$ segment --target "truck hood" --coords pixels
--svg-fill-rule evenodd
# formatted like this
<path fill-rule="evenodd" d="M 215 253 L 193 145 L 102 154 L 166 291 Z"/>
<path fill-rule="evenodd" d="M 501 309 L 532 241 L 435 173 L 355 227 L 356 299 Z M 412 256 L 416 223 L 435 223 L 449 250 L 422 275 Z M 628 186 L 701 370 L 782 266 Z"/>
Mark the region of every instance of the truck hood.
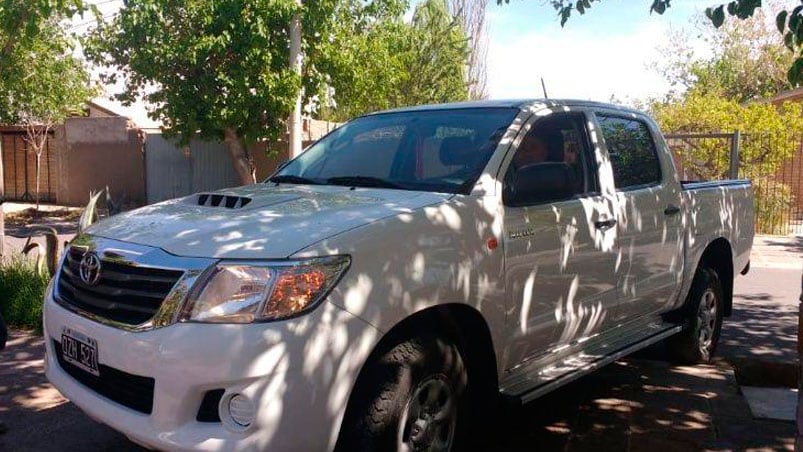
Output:
<path fill-rule="evenodd" d="M 393 216 L 447 200 L 452 195 L 412 191 L 334 186 L 317 186 L 257 184 L 166 201 L 110 217 L 88 228 L 86 232 L 97 236 L 161 248 L 178 256 L 252 259 L 283 258 L 326 238 L 389 216 Z"/>

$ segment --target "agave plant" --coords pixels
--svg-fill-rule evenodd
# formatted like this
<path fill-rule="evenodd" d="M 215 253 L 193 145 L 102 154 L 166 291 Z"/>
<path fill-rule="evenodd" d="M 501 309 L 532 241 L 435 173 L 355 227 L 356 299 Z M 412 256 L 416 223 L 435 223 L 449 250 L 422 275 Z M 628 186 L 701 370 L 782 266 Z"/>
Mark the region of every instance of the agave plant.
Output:
<path fill-rule="evenodd" d="M 99 198 L 109 189 L 107 189 L 96 192 L 90 192 L 90 198 L 88 203 L 78 220 L 77 234 L 81 234 L 84 230 L 99 219 L 99 215 L 97 206 Z"/>
<path fill-rule="evenodd" d="M 28 237 L 23 250 L 23 254 L 29 256 L 36 250 L 36 268 L 41 274 L 49 276 L 54 275 L 63 249 L 59 244 L 57 231 L 50 227 L 35 228 Z M 113 215 L 120 212 L 126 200 L 125 194 L 117 201 L 113 200 L 109 194 L 109 190 L 107 186 L 104 190 L 90 192 L 89 201 L 78 219 L 77 234 L 81 234 L 84 230 L 100 218 L 98 203 L 105 192 L 108 215 Z M 43 247 L 40 243 L 32 241 L 34 237 L 45 237 L 45 246 Z M 68 242 L 63 244 L 66 246 Z"/>
<path fill-rule="evenodd" d="M 29 235 L 21 253 L 27 256 L 31 254 L 34 250 L 37 251 L 36 260 L 36 265 L 37 271 L 41 274 L 52 276 L 55 272 L 59 261 L 60 255 L 59 242 L 57 232 L 54 228 L 48 227 L 38 227 Z M 32 241 L 33 237 L 45 236 L 45 247 L 43 248 L 40 243 Z"/>

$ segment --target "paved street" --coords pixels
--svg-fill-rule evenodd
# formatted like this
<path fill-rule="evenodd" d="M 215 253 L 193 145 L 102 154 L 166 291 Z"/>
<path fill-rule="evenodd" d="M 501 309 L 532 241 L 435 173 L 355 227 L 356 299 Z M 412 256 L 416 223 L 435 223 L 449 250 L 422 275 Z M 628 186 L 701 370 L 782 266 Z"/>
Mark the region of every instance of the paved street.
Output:
<path fill-rule="evenodd" d="M 788 422 L 755 420 L 741 394 L 731 363 L 767 362 L 788 363 L 795 361 L 797 297 L 800 285 L 800 268 L 803 239 L 758 239 L 753 267 L 748 276 L 737 278 L 733 317 L 725 322 L 719 354 L 723 359 L 711 366 L 682 367 L 659 361 L 663 357 L 660 346 L 614 364 L 521 408 L 507 408 L 497 429 L 490 429 L 495 450 L 523 451 L 527 450 L 604 451 L 711 450 L 793 450 L 794 425 Z M 114 451 L 140 450 L 123 436 L 83 415 L 80 410 L 65 400 L 44 380 L 41 338 L 15 331 L 7 350 L 0 353 L 0 416 L 10 430 L 0 437 L 0 450 L 29 451 L 63 451 L 86 450 Z"/>

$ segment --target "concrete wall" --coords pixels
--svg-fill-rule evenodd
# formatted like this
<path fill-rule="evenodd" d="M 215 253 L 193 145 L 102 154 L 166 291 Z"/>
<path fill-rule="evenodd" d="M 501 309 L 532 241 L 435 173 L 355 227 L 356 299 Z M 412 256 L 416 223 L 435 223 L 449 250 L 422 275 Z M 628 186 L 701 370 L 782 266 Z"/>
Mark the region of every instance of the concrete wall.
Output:
<path fill-rule="evenodd" d="M 89 198 L 90 191 L 98 191 L 108 186 L 114 199 L 120 199 L 124 194 L 129 203 L 136 205 L 145 204 L 145 163 L 138 129 L 130 128 L 127 119 L 123 117 L 94 117 L 92 118 L 70 118 L 66 120 L 64 126 L 57 129 L 54 139 L 57 143 L 59 159 L 60 185 L 57 202 L 66 205 L 85 205 Z"/>
<path fill-rule="evenodd" d="M 69 206 L 84 206 L 88 201 L 90 192 L 101 190 L 108 186 L 114 199 L 119 200 L 124 194 L 129 207 L 147 204 L 146 183 L 146 159 L 143 145 L 144 131 L 134 127 L 125 117 L 96 114 L 89 117 L 68 118 L 63 125 L 55 128 L 49 143 L 51 182 L 50 196 L 47 201 Z M 261 182 L 275 171 L 278 165 L 289 159 L 287 137 L 272 143 L 262 142 L 250 147 L 256 166 L 257 180 Z M 340 124 L 304 118 L 303 127 L 304 148 L 335 128 Z M 5 127 L 0 129 L 0 133 L 21 133 L 21 127 Z M 184 165 L 177 165 L 175 171 L 185 171 Z M 10 152 L 5 152 L 5 160 L 13 158 Z M 5 185 L 9 187 L 15 180 L 6 180 Z M 226 155 L 221 161 L 229 162 L 230 158 Z M 4 143 L 14 138 L 4 137 Z M 6 179 L 12 179 L 8 171 Z"/>

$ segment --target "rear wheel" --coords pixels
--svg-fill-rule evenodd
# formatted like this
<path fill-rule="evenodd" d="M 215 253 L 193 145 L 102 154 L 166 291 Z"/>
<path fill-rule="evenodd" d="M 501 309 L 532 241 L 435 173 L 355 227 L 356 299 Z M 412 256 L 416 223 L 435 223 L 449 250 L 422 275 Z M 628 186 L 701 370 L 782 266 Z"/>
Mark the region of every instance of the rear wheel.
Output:
<path fill-rule="evenodd" d="M 435 337 L 417 337 L 403 340 L 367 364 L 358 382 L 349 404 L 338 444 L 338 450 L 383 451 L 441 451 L 458 450 L 464 437 L 468 418 L 468 400 L 467 375 L 464 362 L 458 348 L 448 341 Z"/>
<path fill-rule="evenodd" d="M 687 363 L 709 363 L 714 354 L 720 335 L 723 317 L 724 297 L 720 281 L 716 272 L 710 268 L 703 267 L 699 269 L 695 275 L 685 306 L 686 328 L 682 332 L 670 339 L 669 344 L 670 348 L 679 359 Z"/>

